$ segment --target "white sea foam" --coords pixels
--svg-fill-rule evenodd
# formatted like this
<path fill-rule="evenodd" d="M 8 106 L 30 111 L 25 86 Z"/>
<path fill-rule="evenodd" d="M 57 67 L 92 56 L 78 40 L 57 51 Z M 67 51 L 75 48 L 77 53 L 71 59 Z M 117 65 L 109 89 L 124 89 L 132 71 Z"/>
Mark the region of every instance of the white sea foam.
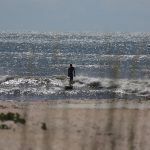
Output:
<path fill-rule="evenodd" d="M 30 95 L 36 95 L 36 96 L 40 95 L 45 96 L 53 94 L 59 95 L 60 94 L 61 95 L 62 93 L 76 96 L 85 94 L 84 95 L 85 98 L 89 96 L 94 97 L 92 96 L 97 96 L 101 93 L 106 93 L 106 94 L 110 93 L 115 93 L 122 98 L 126 95 L 130 95 L 141 98 L 150 97 L 150 88 L 149 90 L 150 85 L 150 81 L 148 80 L 140 80 L 118 79 L 98 78 L 93 78 L 86 76 L 79 76 L 75 78 L 73 86 L 74 86 L 74 89 L 70 91 L 64 91 L 64 86 L 70 83 L 69 82 L 67 78 L 68 77 L 54 76 L 53 77 L 37 78 L 39 77 L 33 78 L 35 77 L 28 77 L 22 78 L 24 77 L 18 77 L 1 81 L 1 86 L 0 95 L 13 95 L 17 96 Z"/>

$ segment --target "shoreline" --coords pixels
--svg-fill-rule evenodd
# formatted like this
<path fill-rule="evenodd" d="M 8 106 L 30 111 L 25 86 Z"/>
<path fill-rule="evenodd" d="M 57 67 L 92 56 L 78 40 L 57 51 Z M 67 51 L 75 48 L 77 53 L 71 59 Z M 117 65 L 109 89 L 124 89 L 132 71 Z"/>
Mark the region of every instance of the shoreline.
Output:
<path fill-rule="evenodd" d="M 134 100 L 116 99 L 110 99 L 94 100 L 96 99 L 90 100 L 79 100 L 71 99 L 69 100 L 40 100 L 22 101 L 18 101 L 10 100 L 6 101 L 0 100 L 0 107 L 4 106 L 15 105 L 19 107 L 20 106 L 24 107 L 29 106 L 33 106 L 39 108 L 39 107 L 48 108 L 67 108 L 74 109 L 78 108 L 85 109 L 150 109 L 150 100 Z"/>

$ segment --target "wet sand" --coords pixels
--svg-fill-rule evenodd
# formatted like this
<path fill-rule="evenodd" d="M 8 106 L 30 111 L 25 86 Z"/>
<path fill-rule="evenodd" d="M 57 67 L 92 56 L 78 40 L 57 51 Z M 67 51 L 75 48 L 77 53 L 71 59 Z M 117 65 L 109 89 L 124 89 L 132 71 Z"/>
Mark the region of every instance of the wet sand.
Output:
<path fill-rule="evenodd" d="M 49 101 L 15 102 L 11 101 L 7 102 L 3 101 L 0 101 L 0 113 L 5 113 L 10 112 L 19 113 L 26 121 L 25 125 L 18 123 L 17 124 L 11 121 L 1 122 L 0 120 L 0 124 L 4 123 L 8 125 L 11 129 L 0 129 L 0 150 L 68 150 L 149 150 L 150 146 L 150 101 L 138 101 L 134 100 L 130 101 L 126 100 L 103 100 L 99 101 L 95 100 L 70 100 L 68 101 Z M 42 128 L 43 124 L 45 124 L 46 128 Z"/>

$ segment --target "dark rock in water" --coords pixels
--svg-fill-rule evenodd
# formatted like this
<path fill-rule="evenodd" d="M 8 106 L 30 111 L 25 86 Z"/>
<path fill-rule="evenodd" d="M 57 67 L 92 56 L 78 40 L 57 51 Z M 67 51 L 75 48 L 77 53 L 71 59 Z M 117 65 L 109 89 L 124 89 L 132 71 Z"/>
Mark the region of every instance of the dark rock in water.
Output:
<path fill-rule="evenodd" d="M 73 86 L 65 86 L 65 90 L 72 90 L 73 88 Z"/>
<path fill-rule="evenodd" d="M 102 87 L 100 82 L 91 82 L 93 83 L 89 83 L 88 85 L 90 88 L 99 89 L 104 88 Z"/>

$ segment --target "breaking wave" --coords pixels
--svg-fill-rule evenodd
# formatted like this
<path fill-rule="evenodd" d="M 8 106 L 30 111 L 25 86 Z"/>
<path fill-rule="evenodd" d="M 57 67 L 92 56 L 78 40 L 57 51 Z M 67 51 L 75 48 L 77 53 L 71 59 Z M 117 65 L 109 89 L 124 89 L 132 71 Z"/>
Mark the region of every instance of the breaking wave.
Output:
<path fill-rule="evenodd" d="M 60 76 L 38 77 L 28 77 L 30 76 L 25 77 L 13 76 L 1 76 L 0 79 L 0 98 L 1 100 L 8 99 L 24 100 L 37 99 L 74 99 L 72 98 L 81 99 L 106 99 L 104 98 L 110 99 L 114 98 L 125 99 L 149 99 L 150 97 L 150 81 L 148 80 L 144 80 L 136 79 L 138 80 L 120 79 L 97 78 L 92 78 L 83 76 L 79 76 L 75 78 L 73 85 L 73 89 L 71 90 L 66 90 L 65 87 L 69 85 L 69 81 L 67 76 Z"/>

